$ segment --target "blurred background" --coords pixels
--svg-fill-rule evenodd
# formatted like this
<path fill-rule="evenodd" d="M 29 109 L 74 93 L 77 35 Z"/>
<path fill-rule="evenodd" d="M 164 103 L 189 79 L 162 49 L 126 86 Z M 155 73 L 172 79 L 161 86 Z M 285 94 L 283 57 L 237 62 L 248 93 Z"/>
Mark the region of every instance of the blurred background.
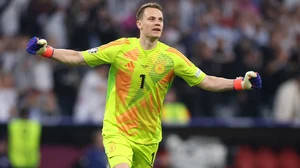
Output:
<path fill-rule="evenodd" d="M 229 78 L 243 76 L 246 71 L 251 70 L 259 72 L 263 80 L 263 88 L 258 91 L 215 93 L 207 92 L 195 87 L 191 88 L 180 78 L 176 78 L 172 88 L 166 98 L 163 112 L 164 136 L 156 159 L 155 168 L 285 168 L 299 168 L 300 128 L 300 0 L 155 0 L 164 7 L 164 31 L 161 41 L 180 50 L 196 65 L 207 74 Z M 41 57 L 29 55 L 25 50 L 28 40 L 33 36 L 47 39 L 52 47 L 79 50 L 86 50 L 122 37 L 138 37 L 139 33 L 135 23 L 135 13 L 140 5 L 149 1 L 143 0 L 0 0 L 0 168 L 17 167 L 68 168 L 105 166 L 106 162 L 102 144 L 101 129 L 105 103 L 108 66 L 104 65 L 96 68 L 67 66 Z"/>

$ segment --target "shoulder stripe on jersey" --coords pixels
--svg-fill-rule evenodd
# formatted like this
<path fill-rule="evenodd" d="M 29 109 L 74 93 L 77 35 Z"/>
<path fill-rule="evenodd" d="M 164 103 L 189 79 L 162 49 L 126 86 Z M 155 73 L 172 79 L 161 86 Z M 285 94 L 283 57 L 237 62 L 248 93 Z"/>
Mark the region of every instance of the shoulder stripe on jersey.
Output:
<path fill-rule="evenodd" d="M 125 53 L 124 52 L 124 57 L 125 57 L 133 61 L 137 61 L 139 54 L 139 49 L 137 48 L 134 49 L 129 51 Z"/>
<path fill-rule="evenodd" d="M 106 48 L 118 45 L 126 44 L 130 44 L 130 41 L 127 39 L 121 39 L 119 40 L 113 41 L 107 44 L 103 45 L 99 47 L 99 50 L 102 50 Z"/>
<path fill-rule="evenodd" d="M 174 48 L 170 47 L 171 48 L 167 49 L 167 51 L 175 54 L 179 56 L 184 59 L 186 63 L 190 66 L 192 65 L 191 61 L 186 58 L 183 54 Z"/>

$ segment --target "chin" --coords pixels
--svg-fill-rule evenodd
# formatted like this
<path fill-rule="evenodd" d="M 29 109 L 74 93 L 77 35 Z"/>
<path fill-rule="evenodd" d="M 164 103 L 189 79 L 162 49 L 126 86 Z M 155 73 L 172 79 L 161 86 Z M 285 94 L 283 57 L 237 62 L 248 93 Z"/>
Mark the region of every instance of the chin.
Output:
<path fill-rule="evenodd" d="M 157 39 L 161 37 L 161 34 L 157 35 L 159 34 L 155 34 L 150 37 L 152 38 L 156 38 Z"/>

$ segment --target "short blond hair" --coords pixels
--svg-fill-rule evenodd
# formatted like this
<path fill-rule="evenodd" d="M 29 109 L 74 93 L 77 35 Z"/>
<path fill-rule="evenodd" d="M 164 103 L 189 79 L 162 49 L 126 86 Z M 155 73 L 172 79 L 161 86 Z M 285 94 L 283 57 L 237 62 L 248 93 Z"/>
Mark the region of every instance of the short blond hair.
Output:
<path fill-rule="evenodd" d="M 161 11 L 162 13 L 162 9 L 161 5 L 160 5 L 157 3 L 151 2 L 153 3 L 148 3 L 144 4 L 141 6 L 140 7 L 137 12 L 136 15 L 136 19 L 139 20 L 143 15 L 145 9 L 148 8 L 155 8 Z"/>

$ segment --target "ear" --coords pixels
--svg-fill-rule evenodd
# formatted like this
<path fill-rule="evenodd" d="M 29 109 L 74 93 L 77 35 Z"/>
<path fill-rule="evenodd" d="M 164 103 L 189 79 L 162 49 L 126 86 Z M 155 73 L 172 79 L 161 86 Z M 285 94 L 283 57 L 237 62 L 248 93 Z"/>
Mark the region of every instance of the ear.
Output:
<path fill-rule="evenodd" d="M 138 21 L 137 19 L 136 24 L 139 29 L 141 29 L 142 25 L 141 27 L 141 23 L 139 19 Z"/>

